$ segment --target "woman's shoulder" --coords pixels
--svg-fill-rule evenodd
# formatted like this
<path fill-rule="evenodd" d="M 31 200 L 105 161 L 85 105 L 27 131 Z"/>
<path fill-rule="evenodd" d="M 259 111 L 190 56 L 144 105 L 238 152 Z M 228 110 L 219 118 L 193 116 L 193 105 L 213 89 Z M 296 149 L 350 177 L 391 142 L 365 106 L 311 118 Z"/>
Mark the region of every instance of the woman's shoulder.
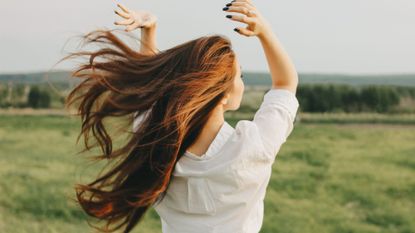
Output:
<path fill-rule="evenodd" d="M 239 161 L 250 162 L 260 162 L 269 163 L 268 158 L 264 154 L 264 147 L 259 130 L 255 123 L 250 120 L 240 120 L 234 125 L 233 132 L 228 141 L 228 147 L 230 147 L 232 151 L 226 151 L 226 148 L 224 148 L 224 153 L 230 153 L 235 152 L 233 156 L 238 156 Z"/>
<path fill-rule="evenodd" d="M 252 122 L 248 120 L 241 120 L 236 123 L 235 128 L 226 121 L 225 121 L 223 126 L 209 147 L 206 153 L 202 157 L 194 156 L 185 152 L 183 157 L 178 162 L 178 170 L 182 172 L 187 171 L 191 171 L 192 175 L 203 173 L 208 173 L 217 174 L 219 168 L 223 171 L 237 167 L 242 163 L 242 160 L 263 160 L 263 147 L 258 130 Z"/>
<path fill-rule="evenodd" d="M 254 122 L 250 120 L 239 120 L 236 124 L 234 128 L 235 134 L 235 138 L 237 138 L 240 143 L 246 143 L 257 148 L 258 149 L 263 148 L 263 147 L 260 135 L 258 128 Z"/>

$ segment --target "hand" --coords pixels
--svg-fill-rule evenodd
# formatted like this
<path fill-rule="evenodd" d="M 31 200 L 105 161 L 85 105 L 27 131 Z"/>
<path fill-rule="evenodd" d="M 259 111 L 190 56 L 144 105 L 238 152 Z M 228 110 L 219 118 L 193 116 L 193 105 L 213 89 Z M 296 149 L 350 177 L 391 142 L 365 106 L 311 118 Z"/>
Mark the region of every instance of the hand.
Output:
<path fill-rule="evenodd" d="M 140 10 L 134 11 L 128 10 L 126 7 L 119 3 L 117 3 L 117 6 L 123 11 L 115 10 L 114 10 L 116 14 L 126 19 L 126 20 L 118 22 L 114 22 L 114 24 L 119 25 L 125 25 L 126 27 L 125 31 L 131 31 L 136 29 L 137 28 L 152 28 L 156 26 L 157 21 L 157 17 L 149 12 L 147 11 Z"/>
<path fill-rule="evenodd" d="M 234 29 L 238 33 L 248 37 L 252 36 L 256 36 L 260 37 L 270 29 L 268 22 L 264 19 L 256 7 L 253 5 L 252 0 L 236 0 L 226 5 L 226 6 L 223 10 L 227 12 L 235 12 L 243 14 L 241 15 L 227 15 L 226 17 L 234 21 L 245 23 L 248 25 L 246 28 L 238 27 Z"/>

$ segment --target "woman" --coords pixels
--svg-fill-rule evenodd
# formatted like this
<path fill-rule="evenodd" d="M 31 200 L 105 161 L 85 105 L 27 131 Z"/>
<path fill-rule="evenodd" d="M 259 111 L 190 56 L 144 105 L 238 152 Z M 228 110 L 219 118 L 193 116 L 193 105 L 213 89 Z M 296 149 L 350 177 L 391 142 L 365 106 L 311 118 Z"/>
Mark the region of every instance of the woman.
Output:
<path fill-rule="evenodd" d="M 96 31 L 86 35 L 86 41 L 111 45 L 94 52 L 78 52 L 70 56 L 88 56 L 89 61 L 74 72 L 73 76 L 85 79 L 67 96 L 67 107 L 77 103 L 77 110 L 82 119 L 82 128 L 79 136 L 84 135 L 85 151 L 92 148 L 89 141 L 92 134 L 103 153 L 95 158 L 109 161 L 110 168 L 91 183 L 77 186 L 77 199 L 86 213 L 107 223 L 101 230 L 130 232 L 151 206 L 160 214 L 163 233 L 203 233 L 214 232 L 251 233 L 260 231 L 263 218 L 263 200 L 275 158 L 281 146 L 293 130 L 293 125 L 299 104 L 295 95 L 299 78 L 292 63 L 266 21 L 255 7 L 251 0 L 234 0 L 222 9 L 228 13 L 236 13 L 225 16 L 230 20 L 246 23 L 246 28 L 239 27 L 234 30 L 242 36 L 259 38 L 264 50 L 271 73 L 272 83 L 252 121 L 240 120 L 233 129 L 224 119 L 224 111 L 239 109 L 244 89 L 240 65 L 228 39 L 219 35 L 204 36 L 163 51 L 157 51 L 155 39 L 157 18 L 147 11 L 132 11 L 119 4 L 120 9 L 115 12 L 126 20 L 115 23 L 126 27 L 127 32 L 141 27 L 141 49 L 137 52 L 130 48 L 110 31 Z M 119 118 L 116 126 L 128 133 L 127 139 L 121 138 L 119 149 L 113 150 L 114 139 L 120 139 L 111 134 L 110 125 L 104 124 L 104 119 L 115 117 L 125 117 L 127 124 L 123 125 Z M 98 63 L 97 58 L 104 59 Z"/>

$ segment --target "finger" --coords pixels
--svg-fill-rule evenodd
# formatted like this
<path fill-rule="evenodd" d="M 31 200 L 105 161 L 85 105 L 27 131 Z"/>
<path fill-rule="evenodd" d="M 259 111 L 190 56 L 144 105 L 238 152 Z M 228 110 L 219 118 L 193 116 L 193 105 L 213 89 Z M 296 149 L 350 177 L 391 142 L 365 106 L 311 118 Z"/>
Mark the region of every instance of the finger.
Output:
<path fill-rule="evenodd" d="M 247 15 L 249 14 L 249 9 L 248 9 L 244 7 L 239 7 L 231 6 L 225 11 L 230 12 L 235 12 Z"/>
<path fill-rule="evenodd" d="M 246 2 L 232 2 L 231 5 L 228 6 L 243 7 L 245 7 L 251 10 L 254 10 L 255 8 L 255 7 Z"/>
<path fill-rule="evenodd" d="M 114 10 L 115 13 L 122 17 L 127 19 L 128 17 L 129 19 L 129 15 L 127 13 L 118 11 L 119 10 Z"/>
<path fill-rule="evenodd" d="M 139 27 L 140 25 L 140 23 L 138 22 L 134 22 L 134 23 L 126 27 L 126 31 L 131 31 Z"/>
<path fill-rule="evenodd" d="M 234 21 L 242 22 L 243 23 L 250 24 L 254 22 L 254 19 L 249 17 L 245 15 L 227 15 L 226 17 Z"/>
<path fill-rule="evenodd" d="M 241 28 L 240 27 L 233 29 L 240 34 L 241 34 L 248 37 L 250 36 L 254 36 L 254 32 L 251 31 L 245 28 Z"/>
<path fill-rule="evenodd" d="M 248 0 L 236 0 L 231 2 L 233 6 L 234 3 L 240 4 L 238 3 L 245 3 L 251 6 L 253 6 L 253 5 L 252 1 Z"/>
<path fill-rule="evenodd" d="M 248 17 L 253 17 L 257 16 L 256 9 L 255 7 L 251 5 L 247 2 L 242 2 L 243 1 L 239 2 L 230 2 L 232 3 L 225 5 L 229 7 L 229 6 L 238 7 L 246 7 L 244 8 L 248 9 L 248 13 L 246 15 L 250 16 Z"/>
<path fill-rule="evenodd" d="M 251 3 L 252 5 L 252 0 L 236 0 L 232 2 L 244 2 Z"/>
<path fill-rule="evenodd" d="M 134 23 L 134 19 L 127 19 L 127 20 L 116 22 L 113 24 L 120 25 L 132 25 L 130 24 Z"/>
<path fill-rule="evenodd" d="M 125 6 L 120 3 L 117 3 L 117 7 L 118 5 L 124 12 L 129 13 L 129 11 Z"/>

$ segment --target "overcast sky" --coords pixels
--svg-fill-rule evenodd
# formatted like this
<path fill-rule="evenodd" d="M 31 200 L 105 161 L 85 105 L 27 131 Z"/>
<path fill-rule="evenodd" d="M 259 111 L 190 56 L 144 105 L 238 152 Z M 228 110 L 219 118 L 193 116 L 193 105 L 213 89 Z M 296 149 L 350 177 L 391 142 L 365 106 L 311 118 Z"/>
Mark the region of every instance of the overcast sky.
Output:
<path fill-rule="evenodd" d="M 415 72 L 415 0 L 349 0 L 345 1 L 321 0 L 292 0 L 288 1 L 274 0 L 253 0 L 259 10 L 272 25 L 274 31 L 293 60 L 298 72 L 347 73 L 351 74 L 404 73 Z M 69 38 L 100 28 L 122 28 L 112 23 L 121 18 L 112 11 L 117 8 L 113 0 L 73 0 L 69 1 L 45 0 L 0 0 L 0 73 L 43 71 L 52 68 L 53 64 L 69 52 L 74 51 L 78 42 L 76 38 Z M 230 37 L 244 71 L 268 71 L 266 59 L 259 41 L 256 37 L 243 37 L 232 31 L 234 27 L 244 25 L 225 18 L 226 13 L 221 10 L 229 1 L 209 0 L 119 0 L 130 9 L 141 9 L 153 12 L 158 18 L 158 49 L 163 50 L 197 37 L 210 34 L 221 34 Z M 70 69 L 74 65 L 66 61 L 53 69 Z M 140 31 L 133 32 L 138 36 Z"/>

